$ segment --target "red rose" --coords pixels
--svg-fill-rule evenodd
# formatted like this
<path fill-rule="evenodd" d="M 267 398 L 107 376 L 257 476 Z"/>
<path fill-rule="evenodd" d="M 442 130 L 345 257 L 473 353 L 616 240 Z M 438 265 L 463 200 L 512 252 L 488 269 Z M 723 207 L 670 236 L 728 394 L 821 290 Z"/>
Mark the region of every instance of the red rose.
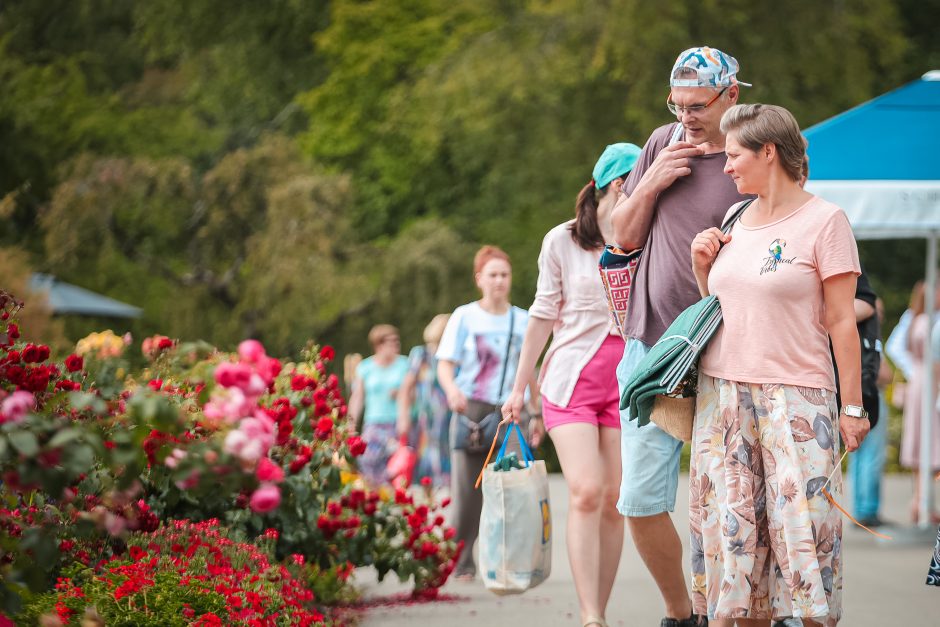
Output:
<path fill-rule="evenodd" d="M 431 478 L 426 476 L 427 477 L 422 477 L 420 481 L 421 485 L 426 487 L 430 486 L 432 482 Z"/>
<path fill-rule="evenodd" d="M 31 371 L 28 377 L 24 387 L 33 392 L 43 392 L 47 389 L 49 381 L 49 374 L 44 370 L 38 368 Z"/>
<path fill-rule="evenodd" d="M 328 361 L 332 361 L 335 357 L 335 351 L 332 346 L 326 345 L 320 351 L 319 355 L 321 359 Z"/>
<path fill-rule="evenodd" d="M 13 365 L 6 368 L 6 376 L 9 381 L 15 385 L 22 386 L 25 380 L 26 372 L 22 366 L 18 365 Z"/>
<path fill-rule="evenodd" d="M 352 436 L 347 439 L 347 445 L 351 454 L 356 457 L 361 456 L 366 451 L 367 443 L 358 436 Z"/>
<path fill-rule="evenodd" d="M 321 439 L 326 439 L 332 431 L 334 424 L 331 418 L 327 417 L 321 417 L 316 424 L 316 436 Z"/>
<path fill-rule="evenodd" d="M 327 506 L 327 510 L 330 515 L 335 517 L 342 515 L 342 508 L 341 504 L 334 502 L 330 502 Z"/>
<path fill-rule="evenodd" d="M 19 338 L 20 334 L 18 326 L 14 323 L 9 323 L 7 327 L 7 334 L 10 340 L 14 340 Z"/>
<path fill-rule="evenodd" d="M 173 345 L 173 341 L 167 337 L 163 337 L 158 340 L 157 348 L 161 350 L 171 348 Z"/>
<path fill-rule="evenodd" d="M 71 354 L 65 359 L 64 363 L 66 368 L 68 372 L 76 372 L 82 370 L 83 366 L 83 357 L 73 354 Z"/>
<path fill-rule="evenodd" d="M 375 503 L 368 502 L 363 505 L 363 513 L 369 516 L 374 515 L 377 509 Z"/>
<path fill-rule="evenodd" d="M 331 409 L 328 404 L 324 401 L 320 400 L 315 400 L 314 413 L 315 417 L 326 416 L 331 413 Z"/>
<path fill-rule="evenodd" d="M 345 520 L 347 521 L 345 523 L 347 529 L 352 529 L 356 528 L 360 526 L 361 522 L 360 518 L 354 515 Z"/>
<path fill-rule="evenodd" d="M 39 348 L 32 344 L 27 344 L 22 351 L 22 360 L 27 363 L 37 363 L 42 360 L 40 360 L 40 353 Z"/>
<path fill-rule="evenodd" d="M 14 363 L 19 362 L 21 357 L 19 351 L 14 350 L 8 353 L 6 358 L 6 362 L 11 364 Z"/>

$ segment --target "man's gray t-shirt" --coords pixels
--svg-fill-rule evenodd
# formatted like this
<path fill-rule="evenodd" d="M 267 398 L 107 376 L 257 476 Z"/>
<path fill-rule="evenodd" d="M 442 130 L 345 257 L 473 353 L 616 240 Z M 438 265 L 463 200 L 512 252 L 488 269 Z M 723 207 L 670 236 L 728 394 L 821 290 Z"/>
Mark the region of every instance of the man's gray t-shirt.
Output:
<path fill-rule="evenodd" d="M 709 227 L 720 226 L 729 208 L 747 197 L 739 194 L 731 178 L 723 172 L 726 161 L 725 152 L 690 158 L 691 174 L 679 178 L 659 195 L 655 203 L 650 232 L 637 269 L 635 283 L 630 297 L 625 327 L 628 337 L 636 338 L 648 345 L 654 345 L 679 314 L 701 298 L 691 267 L 691 243 L 695 235 Z M 661 150 L 667 146 L 676 128 L 676 123 L 657 128 L 651 135 L 624 186 L 626 194 L 632 193 Z"/>

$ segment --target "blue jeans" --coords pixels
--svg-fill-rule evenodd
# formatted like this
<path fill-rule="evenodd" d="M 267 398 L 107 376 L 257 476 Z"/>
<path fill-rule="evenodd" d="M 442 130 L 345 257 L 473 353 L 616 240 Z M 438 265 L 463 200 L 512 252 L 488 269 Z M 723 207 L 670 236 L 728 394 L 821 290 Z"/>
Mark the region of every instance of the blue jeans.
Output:
<path fill-rule="evenodd" d="M 674 438 L 652 423 L 639 428 L 636 420 L 630 420 L 628 410 L 621 410 L 621 423 L 622 482 L 617 507 L 622 515 L 632 517 L 644 517 L 674 511 L 678 482 L 680 454 L 684 443 Z M 625 384 L 650 348 L 638 339 L 627 339 L 623 357 L 617 367 L 617 377 L 621 393 Z"/>
<path fill-rule="evenodd" d="M 849 456 L 848 473 L 852 487 L 854 516 L 859 519 L 877 517 L 880 507 L 881 480 L 885 462 L 886 435 L 888 418 L 888 407 L 883 395 L 880 396 L 879 421 L 866 437 L 857 451 Z"/>

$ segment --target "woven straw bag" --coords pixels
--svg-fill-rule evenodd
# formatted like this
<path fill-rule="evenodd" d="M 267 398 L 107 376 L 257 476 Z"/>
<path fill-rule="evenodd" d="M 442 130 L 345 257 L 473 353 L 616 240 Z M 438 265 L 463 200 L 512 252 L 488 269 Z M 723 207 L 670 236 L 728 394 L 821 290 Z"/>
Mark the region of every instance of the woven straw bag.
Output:
<path fill-rule="evenodd" d="M 649 419 L 665 432 L 677 439 L 687 442 L 692 441 L 692 431 L 696 401 L 695 397 L 684 397 L 680 398 L 662 395 L 657 395 L 654 400 L 653 408 Z"/>

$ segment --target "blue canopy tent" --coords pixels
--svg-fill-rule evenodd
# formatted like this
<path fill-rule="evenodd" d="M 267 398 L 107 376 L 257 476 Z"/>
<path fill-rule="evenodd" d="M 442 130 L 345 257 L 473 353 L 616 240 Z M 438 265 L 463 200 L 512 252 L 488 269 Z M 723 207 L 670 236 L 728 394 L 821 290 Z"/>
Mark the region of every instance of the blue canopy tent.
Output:
<path fill-rule="evenodd" d="M 59 280 L 49 274 L 33 273 L 30 278 L 29 288 L 32 293 L 43 293 L 46 297 L 50 308 L 53 315 L 72 315 L 99 316 L 113 318 L 137 318 L 141 316 L 142 310 L 138 308 Z"/>
<path fill-rule="evenodd" d="M 937 142 L 940 137 L 940 71 L 934 70 L 919 79 L 807 129 L 804 134 L 809 142 L 810 176 L 806 186 L 808 190 L 843 207 L 858 239 L 927 238 L 926 282 L 927 294 L 934 294 L 937 286 L 937 247 L 940 236 L 940 152 Z M 924 388 L 921 435 L 920 474 L 921 498 L 921 526 L 927 526 L 932 506 L 931 448 L 935 399 L 932 369 L 928 369 L 928 381 Z M 932 342 L 925 343 L 925 363 L 931 363 L 934 358 Z M 933 318 L 934 299 L 926 298 L 926 313 Z"/>

